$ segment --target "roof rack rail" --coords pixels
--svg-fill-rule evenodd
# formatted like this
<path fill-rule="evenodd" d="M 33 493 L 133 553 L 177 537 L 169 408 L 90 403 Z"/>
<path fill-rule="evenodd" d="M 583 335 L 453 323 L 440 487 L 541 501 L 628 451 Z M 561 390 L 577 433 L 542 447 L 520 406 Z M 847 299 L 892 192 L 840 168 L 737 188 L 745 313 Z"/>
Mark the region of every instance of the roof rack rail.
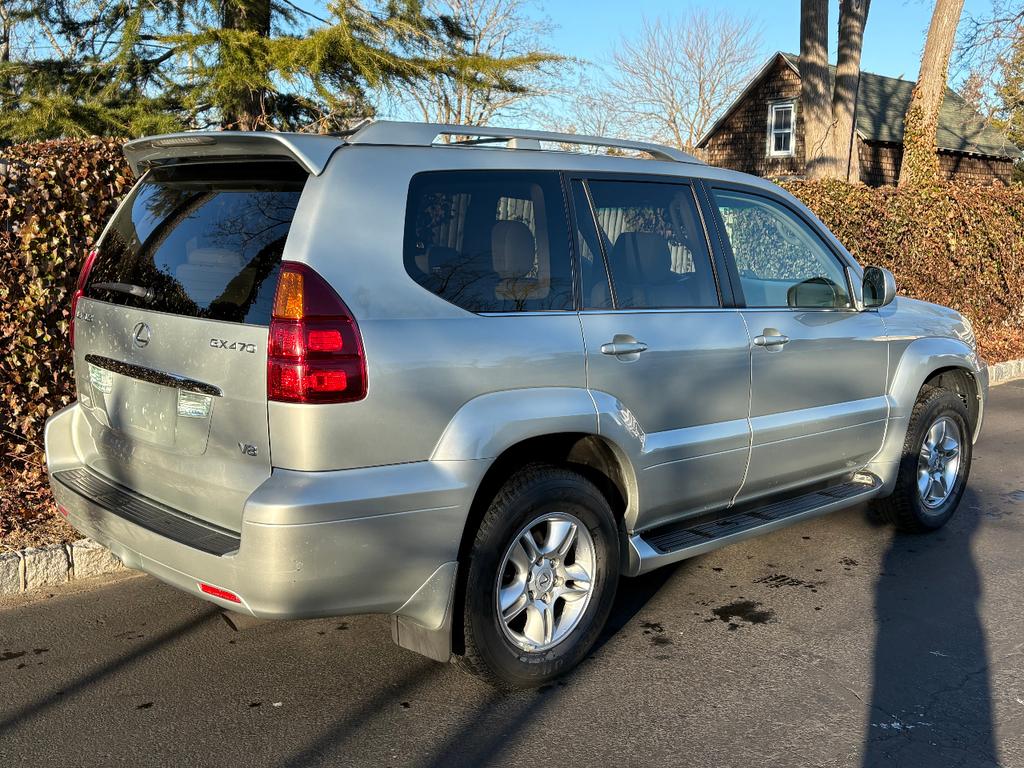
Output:
<path fill-rule="evenodd" d="M 480 126 L 389 121 L 375 121 L 343 137 L 348 144 L 415 146 L 433 146 L 439 136 L 463 136 L 494 141 L 462 141 L 454 144 L 484 145 L 505 140 L 510 148 L 540 150 L 542 141 L 560 143 L 633 150 L 647 153 L 657 160 L 676 162 L 704 164 L 701 160 L 690 154 L 674 148 L 652 143 L 593 136 L 535 130 Z"/>

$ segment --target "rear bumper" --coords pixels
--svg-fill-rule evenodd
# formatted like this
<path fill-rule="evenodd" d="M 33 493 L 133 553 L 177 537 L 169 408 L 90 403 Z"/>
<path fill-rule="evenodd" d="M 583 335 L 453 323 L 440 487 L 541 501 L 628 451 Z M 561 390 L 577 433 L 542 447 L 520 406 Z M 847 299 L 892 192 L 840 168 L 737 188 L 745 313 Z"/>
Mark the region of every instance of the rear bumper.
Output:
<path fill-rule="evenodd" d="M 74 444 L 75 421 L 82 417 L 76 404 L 51 417 L 46 426 L 46 450 L 51 485 L 56 501 L 67 510 L 70 523 L 80 532 L 106 546 L 128 565 L 220 606 L 262 618 L 301 618 L 361 613 L 403 613 L 403 606 L 418 620 L 436 614 L 434 606 L 424 605 L 420 589 L 430 581 L 435 592 L 438 573 L 455 572 L 444 565 L 455 561 L 472 496 L 486 467 L 479 461 L 428 462 L 318 473 L 277 470 L 246 501 L 238 551 L 219 556 L 183 544 L 129 521 L 60 482 L 53 474 L 83 465 Z M 238 594 L 241 605 L 200 592 L 200 582 Z"/>

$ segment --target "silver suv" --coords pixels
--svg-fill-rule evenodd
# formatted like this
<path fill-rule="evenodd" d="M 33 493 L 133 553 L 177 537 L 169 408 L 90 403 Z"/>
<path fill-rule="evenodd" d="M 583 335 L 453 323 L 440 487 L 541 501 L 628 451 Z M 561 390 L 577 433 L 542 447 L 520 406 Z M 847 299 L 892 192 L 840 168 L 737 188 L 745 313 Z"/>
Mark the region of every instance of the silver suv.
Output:
<path fill-rule="evenodd" d="M 227 609 L 262 618 L 297 618 L 373 612 L 391 614 L 395 642 L 436 660 L 453 659 L 499 686 L 537 686 L 570 669 L 589 651 L 609 614 L 620 575 L 633 576 L 802 519 L 871 500 L 902 530 L 936 530 L 954 514 L 964 490 L 989 383 L 967 319 L 945 308 L 897 296 L 890 272 L 861 267 L 805 206 L 766 180 L 708 166 L 683 153 L 651 144 L 519 130 L 378 122 L 344 136 L 190 133 L 132 141 L 124 152 L 140 179 L 89 256 L 72 301 L 77 401 L 47 423 L 46 448 L 54 496 L 71 523 L 134 567 Z M 609 155 L 568 151 L 569 146 L 610 146 Z"/>

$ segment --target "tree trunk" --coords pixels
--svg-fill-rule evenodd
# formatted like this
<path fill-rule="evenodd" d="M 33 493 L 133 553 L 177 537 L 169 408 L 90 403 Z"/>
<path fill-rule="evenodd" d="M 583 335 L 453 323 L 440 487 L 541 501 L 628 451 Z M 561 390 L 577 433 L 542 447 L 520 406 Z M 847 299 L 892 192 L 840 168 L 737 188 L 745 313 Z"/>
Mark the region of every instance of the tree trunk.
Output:
<path fill-rule="evenodd" d="M 841 0 L 836 77 L 832 102 L 832 149 L 827 176 L 854 182 L 859 181 L 859 161 L 854 134 L 860 73 L 860 62 L 865 28 L 870 0 Z"/>
<path fill-rule="evenodd" d="M 271 0 L 222 0 L 222 25 L 224 29 L 255 33 L 262 37 L 269 38 L 271 19 Z M 224 110 L 222 121 L 223 127 L 237 130 L 250 131 L 265 127 L 265 91 L 261 89 L 250 89 L 247 93 L 240 95 L 234 104 Z"/>
<path fill-rule="evenodd" d="M 10 63 L 10 44 L 11 32 L 13 25 L 9 12 L 0 0 L 0 63 Z"/>
<path fill-rule="evenodd" d="M 936 139 L 939 113 L 945 95 L 949 62 L 963 6 L 965 0 L 936 0 L 922 58 L 920 72 L 905 119 L 903 153 L 899 177 L 899 187 L 936 183 L 940 178 Z"/>
<path fill-rule="evenodd" d="M 831 118 L 828 69 L 828 0 L 801 0 L 800 42 L 800 76 L 801 80 L 800 111 L 803 123 L 805 165 L 808 178 L 816 178 L 822 176 L 829 151 L 828 135 Z"/>

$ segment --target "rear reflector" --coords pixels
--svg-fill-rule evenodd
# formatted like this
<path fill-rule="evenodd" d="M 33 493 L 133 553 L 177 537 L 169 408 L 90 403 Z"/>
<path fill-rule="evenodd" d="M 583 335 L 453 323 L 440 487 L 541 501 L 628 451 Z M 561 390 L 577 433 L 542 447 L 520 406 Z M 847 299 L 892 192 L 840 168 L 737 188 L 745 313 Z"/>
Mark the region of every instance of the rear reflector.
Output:
<path fill-rule="evenodd" d="M 65 517 L 68 517 L 69 511 L 65 506 L 58 504 L 57 507 L 60 514 Z"/>
<path fill-rule="evenodd" d="M 233 593 L 227 590 L 205 583 L 199 583 L 198 585 L 201 591 L 209 595 L 228 601 L 236 603 L 241 603 L 241 599 Z"/>
<path fill-rule="evenodd" d="M 283 262 L 276 290 L 269 336 L 267 394 L 270 401 L 301 403 L 336 403 L 356 401 L 366 396 L 366 363 L 360 334 L 354 318 L 344 303 L 327 283 L 309 266 L 292 262 Z"/>
<path fill-rule="evenodd" d="M 79 300 L 84 294 L 84 290 L 97 255 L 97 251 L 94 248 L 87 256 L 78 277 L 75 290 L 72 295 L 71 304 L 71 315 L 69 323 L 69 333 L 72 348 L 74 348 L 75 317 Z"/>

